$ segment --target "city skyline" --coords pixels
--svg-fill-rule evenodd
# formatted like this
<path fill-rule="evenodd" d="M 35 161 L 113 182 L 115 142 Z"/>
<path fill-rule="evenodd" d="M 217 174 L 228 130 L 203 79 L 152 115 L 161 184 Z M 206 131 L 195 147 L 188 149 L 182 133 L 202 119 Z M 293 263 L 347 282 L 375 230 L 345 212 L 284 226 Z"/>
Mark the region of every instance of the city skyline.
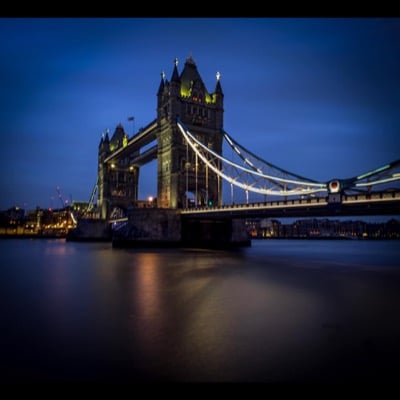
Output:
<path fill-rule="evenodd" d="M 59 188 L 64 199 L 75 201 L 88 201 L 97 176 L 97 151 L 101 136 L 108 129 L 111 135 L 120 122 L 129 136 L 156 117 L 156 96 L 162 72 L 170 79 L 176 57 L 180 73 L 187 57 L 191 55 L 209 92 L 213 91 L 219 72 L 224 96 L 224 129 L 245 147 L 274 164 L 288 170 L 313 179 L 327 181 L 333 178 L 345 178 L 360 174 L 400 158 L 399 118 L 400 92 L 400 18 L 343 19 L 313 18 L 80 18 L 73 19 L 49 18 L 4 19 L 0 20 L 1 41 L 3 90 L 1 95 L 3 130 L 3 144 L 1 148 L 2 190 L 0 209 L 18 206 L 28 209 L 59 206 Z M 156 196 L 156 162 L 142 168 L 139 184 L 139 197 Z"/>

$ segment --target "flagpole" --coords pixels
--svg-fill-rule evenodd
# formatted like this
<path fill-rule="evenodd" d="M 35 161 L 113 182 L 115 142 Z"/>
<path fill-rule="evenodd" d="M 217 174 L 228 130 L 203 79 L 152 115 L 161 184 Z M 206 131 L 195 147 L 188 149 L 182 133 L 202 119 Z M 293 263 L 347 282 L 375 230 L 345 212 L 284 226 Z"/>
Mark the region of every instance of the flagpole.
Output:
<path fill-rule="evenodd" d="M 135 133 L 135 120 L 134 116 L 130 116 L 132 117 L 128 117 L 128 121 L 131 121 L 133 124 L 133 136 Z"/>

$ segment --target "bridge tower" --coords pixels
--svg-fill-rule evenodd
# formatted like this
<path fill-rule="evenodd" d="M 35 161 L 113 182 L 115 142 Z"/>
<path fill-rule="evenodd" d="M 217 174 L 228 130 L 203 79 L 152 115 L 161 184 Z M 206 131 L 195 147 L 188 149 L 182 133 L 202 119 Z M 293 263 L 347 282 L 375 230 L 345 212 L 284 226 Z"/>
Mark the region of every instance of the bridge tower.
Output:
<path fill-rule="evenodd" d="M 177 117 L 179 117 L 189 130 L 203 143 L 218 154 L 222 154 L 223 102 L 224 97 L 221 86 L 219 73 L 217 73 L 216 85 L 213 93 L 209 93 L 197 69 L 195 61 L 189 56 L 180 75 L 178 71 L 178 61 L 175 59 L 172 75 L 169 82 L 163 72 L 157 95 L 157 118 L 158 128 L 157 132 L 158 152 L 157 206 L 161 208 L 179 208 L 187 206 L 190 196 L 198 206 L 207 204 L 220 205 L 222 201 L 221 193 L 222 189 L 219 177 L 200 161 L 195 154 L 185 142 L 177 126 Z"/>
<path fill-rule="evenodd" d="M 111 157 L 118 153 L 122 153 L 122 151 L 127 145 L 128 141 L 128 137 L 122 125 L 118 124 L 110 140 L 108 132 L 101 138 L 98 151 L 98 206 L 101 218 L 108 219 L 112 210 L 119 209 L 125 211 L 132 202 L 137 201 L 138 184 L 139 174 L 139 168 L 131 164 L 130 159 L 137 154 L 132 154 L 128 153 L 126 156 L 116 157 Z"/>

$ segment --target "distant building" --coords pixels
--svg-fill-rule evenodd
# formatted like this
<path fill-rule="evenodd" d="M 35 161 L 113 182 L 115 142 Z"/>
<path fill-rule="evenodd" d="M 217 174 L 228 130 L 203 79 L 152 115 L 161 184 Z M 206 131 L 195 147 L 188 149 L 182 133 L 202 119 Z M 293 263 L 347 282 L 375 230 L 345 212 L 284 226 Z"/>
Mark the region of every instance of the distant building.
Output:
<path fill-rule="evenodd" d="M 246 221 L 246 227 L 250 235 L 254 238 L 340 238 L 367 239 L 400 239 L 400 221 L 393 219 L 386 222 L 376 223 L 368 223 L 364 221 L 357 220 L 355 221 L 351 220 L 345 221 L 326 219 L 301 219 L 291 223 L 286 224 L 277 220 L 265 219 L 250 219 Z"/>

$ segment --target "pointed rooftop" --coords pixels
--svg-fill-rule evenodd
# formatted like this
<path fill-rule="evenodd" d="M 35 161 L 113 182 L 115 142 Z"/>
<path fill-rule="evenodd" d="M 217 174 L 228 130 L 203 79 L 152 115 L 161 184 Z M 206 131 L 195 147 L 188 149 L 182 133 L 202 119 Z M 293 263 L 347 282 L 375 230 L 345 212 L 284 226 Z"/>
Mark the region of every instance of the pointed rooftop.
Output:
<path fill-rule="evenodd" d="M 220 80 L 221 75 L 220 72 L 217 72 L 216 75 L 217 81 L 214 93 L 219 94 L 223 96 L 223 93 L 221 85 Z"/>
<path fill-rule="evenodd" d="M 122 146 L 124 138 L 127 136 L 121 123 L 119 123 L 116 128 L 112 137 L 110 141 L 110 150 L 112 151 Z"/>
<path fill-rule="evenodd" d="M 174 63 L 174 67 L 171 79 L 171 82 L 180 82 L 180 80 L 177 66 L 178 64 L 178 60 L 179 59 L 175 58 Z"/>
<path fill-rule="evenodd" d="M 159 95 L 162 94 L 165 86 L 166 81 L 165 79 L 165 75 L 164 70 L 161 74 L 161 80 L 157 94 Z"/>
<path fill-rule="evenodd" d="M 204 86 L 204 84 L 200 75 L 197 69 L 197 66 L 192 56 L 189 56 L 186 61 L 182 72 L 180 78 L 182 87 L 185 91 L 190 87 L 192 83 L 199 81 L 201 82 L 202 86 Z"/>

